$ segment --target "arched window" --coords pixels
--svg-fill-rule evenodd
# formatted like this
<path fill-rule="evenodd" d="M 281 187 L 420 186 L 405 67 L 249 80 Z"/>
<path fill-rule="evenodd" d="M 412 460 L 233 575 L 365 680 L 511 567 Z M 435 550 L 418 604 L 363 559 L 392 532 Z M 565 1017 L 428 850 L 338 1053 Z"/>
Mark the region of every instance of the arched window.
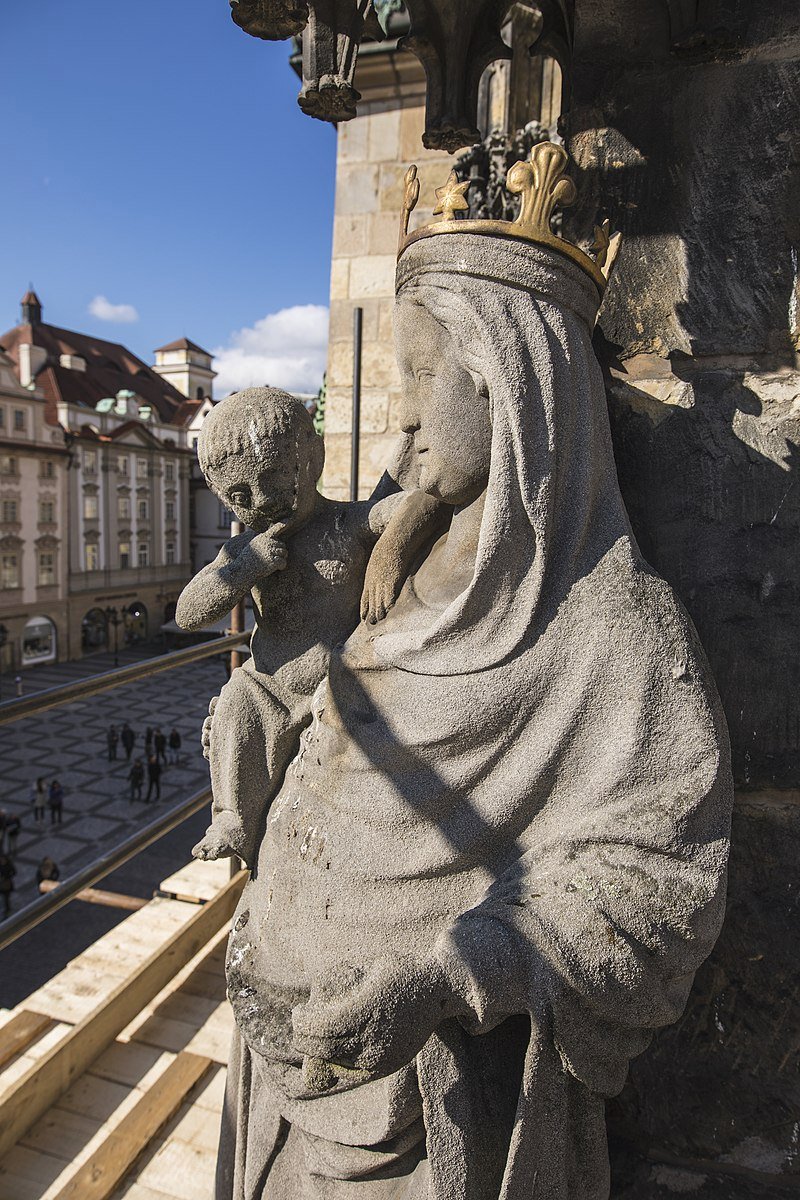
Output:
<path fill-rule="evenodd" d="M 108 644 L 108 624 L 104 611 L 99 608 L 91 608 L 84 616 L 82 620 L 81 635 L 82 651 L 85 653 L 105 649 Z"/>
<path fill-rule="evenodd" d="M 55 661 L 57 654 L 57 631 L 54 623 L 48 616 L 37 616 L 29 619 L 23 630 L 22 641 L 22 663 L 27 666 L 35 664 Z"/>

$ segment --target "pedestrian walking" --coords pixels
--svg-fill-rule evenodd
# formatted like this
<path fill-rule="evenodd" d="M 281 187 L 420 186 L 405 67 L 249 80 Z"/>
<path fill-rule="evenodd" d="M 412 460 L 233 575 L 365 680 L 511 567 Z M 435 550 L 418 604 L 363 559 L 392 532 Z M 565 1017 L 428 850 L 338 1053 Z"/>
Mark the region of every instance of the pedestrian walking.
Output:
<path fill-rule="evenodd" d="M 115 761 L 117 757 L 117 747 L 119 740 L 119 735 L 114 724 L 109 727 L 107 734 L 108 758 L 109 761 Z"/>
<path fill-rule="evenodd" d="M 48 798 L 48 804 L 50 809 L 51 819 L 51 825 L 61 824 L 63 817 L 63 810 L 64 790 L 59 781 L 56 779 L 51 782 Z"/>
<path fill-rule="evenodd" d="M 49 856 L 45 856 L 38 865 L 36 875 L 37 885 L 41 885 L 44 880 L 58 881 L 60 877 L 60 871 L 58 866 L 54 860 Z"/>
<path fill-rule="evenodd" d="M 137 759 L 134 763 L 129 772 L 128 778 L 130 783 L 130 802 L 138 801 L 142 801 L 142 788 L 144 780 L 144 767 L 141 759 Z"/>
<path fill-rule="evenodd" d="M 45 810 L 48 792 L 47 783 L 44 777 L 38 777 L 31 788 L 31 800 L 33 807 L 33 814 L 35 823 L 43 823 L 45 819 Z"/>
<path fill-rule="evenodd" d="M 21 827 L 21 821 L 19 815 L 12 813 L 7 816 L 6 821 L 5 830 L 7 842 L 7 852 L 9 856 L 15 857 L 17 850 L 17 842 Z"/>
<path fill-rule="evenodd" d="M 3 853 L 5 849 L 6 827 L 7 826 L 8 814 L 4 808 L 0 808 L 0 853 Z"/>
<path fill-rule="evenodd" d="M 150 802 L 153 791 L 155 791 L 155 800 L 160 801 L 160 782 L 162 771 L 161 765 L 157 756 L 153 753 L 148 762 L 148 790 L 145 799 L 146 803 Z"/>
<path fill-rule="evenodd" d="M 120 737 L 126 756 L 126 760 L 130 761 L 132 752 L 136 739 L 136 735 L 129 725 L 127 721 L 122 726 Z"/>
<path fill-rule="evenodd" d="M 173 727 L 169 736 L 170 761 L 177 766 L 180 761 L 180 752 L 182 744 L 181 736 L 177 729 Z"/>
<path fill-rule="evenodd" d="M 162 732 L 160 728 L 156 728 L 153 741 L 154 748 L 154 752 L 159 761 L 167 765 L 166 749 L 167 741 L 165 736 Z"/>
<path fill-rule="evenodd" d="M 8 917 L 11 912 L 11 893 L 14 889 L 14 877 L 16 874 L 16 868 L 14 864 L 6 854 L 0 853 L 0 896 L 2 896 L 4 905 L 3 918 Z"/>
<path fill-rule="evenodd" d="M 154 732 L 152 727 L 148 726 L 145 732 L 145 749 L 146 757 L 149 759 L 152 752 L 153 740 Z"/>

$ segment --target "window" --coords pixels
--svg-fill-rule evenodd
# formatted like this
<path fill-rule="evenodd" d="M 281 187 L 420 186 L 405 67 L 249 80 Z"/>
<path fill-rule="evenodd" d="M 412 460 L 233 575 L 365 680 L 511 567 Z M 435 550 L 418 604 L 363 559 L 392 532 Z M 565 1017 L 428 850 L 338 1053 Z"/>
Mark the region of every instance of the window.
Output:
<path fill-rule="evenodd" d="M 5 408 L 0 407 L 0 429 L 5 429 L 6 422 L 5 417 Z"/>
<path fill-rule="evenodd" d="M 137 503 L 137 516 L 139 521 L 147 521 L 149 514 L 149 504 L 147 499 L 140 499 Z"/>
<path fill-rule="evenodd" d="M 118 519 L 123 520 L 130 520 L 131 510 L 130 499 L 126 496 L 119 496 L 117 500 L 117 511 Z"/>
<path fill-rule="evenodd" d="M 99 511 L 98 498 L 96 495 L 84 495 L 83 510 L 84 519 L 89 520 L 97 520 Z"/>
<path fill-rule="evenodd" d="M 201 400 L 204 398 L 204 391 L 202 386 L 198 386 L 196 389 L 196 399 Z"/>
<path fill-rule="evenodd" d="M 0 475 L 17 475 L 17 461 L 15 456 L 6 454 L 0 455 Z"/>
<path fill-rule="evenodd" d="M 50 524 L 54 522 L 55 518 L 55 505 L 53 501 L 49 500 L 42 500 L 39 504 L 39 522 L 45 524 Z"/>
<path fill-rule="evenodd" d="M 121 569 L 127 569 L 130 565 L 130 543 L 126 542 L 119 542 L 119 564 Z"/>
<path fill-rule="evenodd" d="M 14 430 L 20 432 L 25 431 L 26 421 L 26 414 L 24 409 L 14 409 Z"/>
<path fill-rule="evenodd" d="M 174 565 L 175 561 L 175 543 L 171 541 L 167 541 L 165 548 L 165 561 L 167 565 Z"/>
<path fill-rule="evenodd" d="M 169 521 L 174 521 L 175 517 L 175 505 L 174 501 L 169 500 L 165 502 L 165 519 Z"/>
<path fill-rule="evenodd" d="M 97 544 L 93 543 L 89 543 L 85 545 L 85 567 L 86 571 L 95 571 L 99 569 L 99 549 Z"/>
<path fill-rule="evenodd" d="M 231 523 L 234 518 L 232 512 L 220 503 L 218 506 L 218 528 L 230 530 Z"/>
<path fill-rule="evenodd" d="M 38 557 L 38 587 L 53 586 L 56 582 L 55 569 L 55 555 L 53 551 L 40 551 Z"/>
<path fill-rule="evenodd" d="M 129 461 L 127 456 L 123 456 L 117 458 L 117 469 L 118 473 L 124 476 L 129 476 Z"/>
<path fill-rule="evenodd" d="M 94 450 L 85 450 L 83 459 L 84 471 L 87 473 L 97 473 L 97 452 Z"/>
<path fill-rule="evenodd" d="M 2 503 L 2 519 L 4 523 L 16 523 L 18 519 L 18 502 L 15 500 L 4 500 Z"/>
<path fill-rule="evenodd" d="M 52 460 L 45 460 L 42 464 L 41 477 L 50 479 L 54 477 L 54 464 Z"/>
<path fill-rule="evenodd" d="M 168 482 L 173 482 L 175 477 L 175 468 L 174 463 L 168 461 L 165 465 L 165 480 Z"/>
<path fill-rule="evenodd" d="M 149 549 L 147 543 L 139 543 L 137 557 L 139 568 L 146 567 L 149 565 Z"/>
<path fill-rule="evenodd" d="M 137 479 L 147 479 L 148 475 L 148 463 L 146 458 L 137 458 Z"/>
<path fill-rule="evenodd" d="M 20 586 L 19 579 L 19 560 L 17 554 L 3 554 L 0 563 L 0 585 L 4 589 L 18 588 Z"/>

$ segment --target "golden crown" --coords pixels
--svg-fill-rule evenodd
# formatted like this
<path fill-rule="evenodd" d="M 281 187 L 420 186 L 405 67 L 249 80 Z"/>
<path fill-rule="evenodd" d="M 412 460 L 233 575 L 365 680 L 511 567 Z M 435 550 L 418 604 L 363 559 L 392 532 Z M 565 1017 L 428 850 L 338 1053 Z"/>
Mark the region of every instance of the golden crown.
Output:
<path fill-rule="evenodd" d="M 602 296 L 622 240 L 619 234 L 611 236 L 609 222 L 596 226 L 592 257 L 573 244 L 554 234 L 550 222 L 557 207 L 566 207 L 574 203 L 577 196 L 576 184 L 564 173 L 569 158 L 563 147 L 549 141 L 533 146 L 528 161 L 518 161 L 507 172 L 506 187 L 508 191 L 521 197 L 520 211 L 515 220 L 474 219 L 456 216 L 469 210 L 467 195 L 471 180 L 459 181 L 454 169 L 444 186 L 436 189 L 436 204 L 432 215 L 442 217 L 409 233 L 409 219 L 419 199 L 420 187 L 416 166 L 410 166 L 406 172 L 398 251 L 398 260 L 409 245 L 423 238 L 442 233 L 467 232 L 525 240 L 554 250 L 572 260 L 588 273 Z"/>

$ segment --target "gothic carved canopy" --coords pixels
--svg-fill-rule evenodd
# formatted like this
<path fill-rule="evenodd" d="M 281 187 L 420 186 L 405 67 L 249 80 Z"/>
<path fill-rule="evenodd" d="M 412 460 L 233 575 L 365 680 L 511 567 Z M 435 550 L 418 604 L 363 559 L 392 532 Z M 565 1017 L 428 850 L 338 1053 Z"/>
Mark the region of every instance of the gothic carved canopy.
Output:
<path fill-rule="evenodd" d="M 404 0 L 410 27 L 400 44 L 415 55 L 423 65 L 427 81 L 425 147 L 453 152 L 480 139 L 476 118 L 479 81 L 484 70 L 493 61 L 510 58 L 511 52 L 500 34 L 514 0 Z M 303 84 L 298 103 L 305 112 L 321 119 L 336 122 L 354 117 L 360 96 L 353 83 L 360 41 L 364 36 L 381 41 L 384 35 L 378 18 L 400 9 L 397 0 L 230 0 L 234 22 L 247 32 L 262 39 L 279 39 L 302 33 L 303 57 Z M 562 61 L 570 39 L 572 0 L 544 0 L 525 6 L 540 9 L 545 20 L 537 43 Z"/>

